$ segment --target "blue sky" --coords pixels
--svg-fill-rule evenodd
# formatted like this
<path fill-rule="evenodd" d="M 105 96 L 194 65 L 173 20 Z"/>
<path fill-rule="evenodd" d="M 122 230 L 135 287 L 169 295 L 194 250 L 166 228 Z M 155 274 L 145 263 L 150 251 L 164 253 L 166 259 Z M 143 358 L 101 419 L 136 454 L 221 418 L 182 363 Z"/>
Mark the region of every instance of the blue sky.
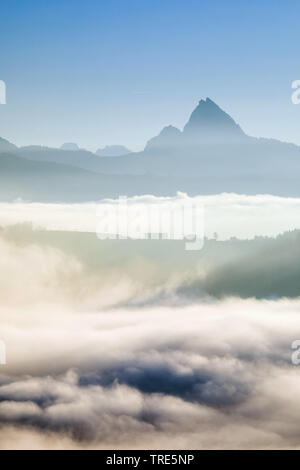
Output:
<path fill-rule="evenodd" d="M 300 107 L 291 103 L 291 82 L 300 78 L 300 2 L 288 0 L 111 0 L 2 0 L 0 8 L 0 78 L 7 83 L 7 105 L 0 105 L 0 135 L 20 145 L 26 145 L 34 143 L 57 146 L 72 140 L 85 148 L 94 149 L 109 144 L 124 144 L 135 150 L 142 148 L 145 142 L 167 125 L 172 124 L 182 128 L 200 98 L 209 96 L 234 117 L 247 133 L 300 143 Z"/>

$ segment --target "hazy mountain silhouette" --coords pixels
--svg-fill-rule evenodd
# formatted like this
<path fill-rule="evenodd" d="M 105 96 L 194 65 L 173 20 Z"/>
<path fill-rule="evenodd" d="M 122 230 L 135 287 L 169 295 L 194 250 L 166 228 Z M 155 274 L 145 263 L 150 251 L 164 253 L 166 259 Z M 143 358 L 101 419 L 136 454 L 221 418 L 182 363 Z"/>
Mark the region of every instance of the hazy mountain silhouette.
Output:
<path fill-rule="evenodd" d="M 0 140 L 0 152 L 8 152 L 28 160 L 26 164 L 29 169 L 29 160 L 40 162 L 50 162 L 64 165 L 63 174 L 67 172 L 67 166 L 71 166 L 70 172 L 74 175 L 74 167 L 89 171 L 81 175 L 83 182 L 79 183 L 80 177 L 78 172 L 78 188 L 76 196 L 77 200 L 97 199 L 102 196 L 130 195 L 148 193 L 159 195 L 171 195 L 179 191 L 184 191 L 190 194 L 210 194 L 224 192 L 231 192 L 251 194 L 270 193 L 285 196 L 300 196 L 300 147 L 272 139 L 255 138 L 246 135 L 237 123 L 211 100 L 201 100 L 182 131 L 172 126 L 165 127 L 159 135 L 150 139 L 142 152 L 126 154 L 112 158 L 102 157 L 82 149 L 76 151 L 56 149 L 38 146 L 32 146 L 18 148 L 3 139 Z M 87 174 L 92 179 L 98 177 L 99 183 L 98 193 L 86 184 Z M 14 160 L 15 172 L 21 169 L 20 160 Z M 71 195 L 66 183 L 64 201 Z M 0 160 L 0 173 L 4 162 Z M 46 180 L 44 190 L 49 184 Z M 55 170 L 59 172 L 59 164 Z M 43 174 L 46 179 L 46 169 Z M 34 197 L 38 197 L 38 191 Z"/>
<path fill-rule="evenodd" d="M 77 151 L 80 150 L 79 146 L 75 143 L 71 142 L 69 143 L 65 143 L 61 145 L 60 149 L 63 150 Z"/>
<path fill-rule="evenodd" d="M 137 193 L 144 193 L 144 187 L 148 193 L 158 183 L 150 177 L 138 177 L 130 175 L 103 175 L 98 173 L 94 173 L 74 166 L 50 162 L 33 161 L 25 158 L 16 156 L 10 153 L 0 153 L 0 200 L 5 201 L 12 201 L 20 198 L 27 201 L 54 202 L 64 202 L 95 201 L 107 197 L 118 197 L 119 194 L 125 194 L 131 196 Z M 160 190 L 164 190 L 164 182 L 160 181 Z"/>
<path fill-rule="evenodd" d="M 154 137 L 148 141 L 145 150 L 150 150 L 159 149 L 159 150 L 177 147 L 181 144 L 181 131 L 175 127 L 170 125 L 164 128 L 163 129 L 158 136 Z"/>
<path fill-rule="evenodd" d="M 183 132 L 187 141 L 190 140 L 201 143 L 202 142 L 214 142 L 219 141 L 223 142 L 240 140 L 241 138 L 246 137 L 240 126 L 236 124 L 234 120 L 211 100 L 208 98 L 205 100 L 200 100 L 199 104 L 192 113 L 189 120 L 185 126 Z"/>
<path fill-rule="evenodd" d="M 5 152 L 11 152 L 16 150 L 18 148 L 15 145 L 4 139 L 0 137 L 0 153 Z"/>
<path fill-rule="evenodd" d="M 170 190 L 176 189 L 194 193 L 234 192 L 251 194 L 262 193 L 271 193 L 281 195 L 300 195 L 300 190 L 298 182 L 300 177 L 300 147 L 272 139 L 255 138 L 246 135 L 237 123 L 211 100 L 201 100 L 192 113 L 188 122 L 182 131 L 172 126 L 165 127 L 159 135 L 151 139 L 147 144 L 144 151 L 107 161 L 99 160 L 97 167 L 97 171 L 114 174 L 124 174 L 155 175 L 168 180 L 168 186 Z"/>
<path fill-rule="evenodd" d="M 131 153 L 131 150 L 130 150 L 126 147 L 122 145 L 110 145 L 103 148 L 104 149 L 99 148 L 96 152 L 97 155 L 107 157 L 113 157 L 125 155 Z"/>
<path fill-rule="evenodd" d="M 48 162 L 52 162 L 70 165 L 74 165 L 86 170 L 93 171 L 99 171 L 99 157 L 93 153 L 88 151 L 84 149 L 73 150 L 67 149 L 61 150 L 63 149 L 52 148 L 40 146 L 36 146 L 31 146 L 21 147 L 17 149 L 12 153 L 25 158 L 32 160 Z"/>

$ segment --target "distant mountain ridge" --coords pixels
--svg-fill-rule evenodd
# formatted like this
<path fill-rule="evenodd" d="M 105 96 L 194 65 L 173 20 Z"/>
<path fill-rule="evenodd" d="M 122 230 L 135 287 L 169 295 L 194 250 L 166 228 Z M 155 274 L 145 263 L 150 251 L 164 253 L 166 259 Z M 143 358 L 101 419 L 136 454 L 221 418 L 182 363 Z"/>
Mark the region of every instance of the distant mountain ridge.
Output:
<path fill-rule="evenodd" d="M 61 150 L 76 151 L 80 150 L 80 148 L 77 144 L 72 142 L 70 142 L 62 144 L 60 148 Z"/>
<path fill-rule="evenodd" d="M 17 148 L 18 147 L 11 143 L 7 140 L 0 137 L 0 153 L 7 152 L 12 152 L 16 150 Z"/>
<path fill-rule="evenodd" d="M 149 192 L 158 181 L 153 182 L 151 178 L 142 178 L 129 175 L 104 175 L 81 169 L 75 166 L 52 162 L 44 161 L 34 161 L 8 153 L 0 153 L 0 201 L 14 201 L 20 199 L 27 201 L 52 202 L 67 202 L 96 201 L 103 198 L 110 197 L 117 197 L 120 193 L 133 196 L 137 190 L 141 194 L 145 188 Z M 161 182 L 159 191 L 164 189 L 164 182 Z"/>
<path fill-rule="evenodd" d="M 131 150 L 130 150 L 126 147 L 122 145 L 109 145 L 103 148 L 99 148 L 96 152 L 97 155 L 107 157 L 113 157 L 125 155 L 131 153 Z"/>
<path fill-rule="evenodd" d="M 84 149 L 58 149 L 36 146 L 18 148 L 4 139 L 0 139 L 0 154 L 5 151 L 25 159 L 44 163 L 49 162 L 76 167 L 99 175 L 99 179 L 105 187 L 105 191 L 100 191 L 101 195 L 135 194 L 152 193 L 158 195 L 170 195 L 182 190 L 191 194 L 211 194 L 223 192 L 233 192 L 249 194 L 268 193 L 284 196 L 300 196 L 300 147 L 272 139 L 249 137 L 233 119 L 210 99 L 206 99 L 199 102 L 182 131 L 173 126 L 167 126 L 156 136 L 149 140 L 142 152 L 129 153 L 111 158 L 94 154 Z M 77 196 L 86 200 L 85 183 L 79 190 Z M 110 188 L 104 183 L 106 174 L 111 176 L 112 187 Z"/>

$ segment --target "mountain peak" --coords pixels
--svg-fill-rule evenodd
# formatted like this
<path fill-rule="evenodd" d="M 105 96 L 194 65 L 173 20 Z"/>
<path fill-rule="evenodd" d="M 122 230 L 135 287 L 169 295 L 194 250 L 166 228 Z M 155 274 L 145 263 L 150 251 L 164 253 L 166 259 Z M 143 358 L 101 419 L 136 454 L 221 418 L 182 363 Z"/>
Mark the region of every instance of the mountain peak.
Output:
<path fill-rule="evenodd" d="M 202 98 L 199 102 L 199 104 L 211 105 L 215 106 L 219 108 L 217 104 L 212 100 L 208 97 L 204 100 Z"/>
<path fill-rule="evenodd" d="M 228 140 L 240 138 L 245 135 L 239 125 L 224 111 L 213 101 L 209 98 L 204 99 L 206 100 L 201 99 L 198 105 L 192 113 L 188 122 L 184 128 L 184 134 L 195 139 L 208 140 Z"/>
<path fill-rule="evenodd" d="M 171 147 L 177 143 L 182 133 L 179 129 L 171 125 L 170 125 L 163 128 L 159 135 L 154 137 L 148 141 L 146 147 L 147 149 L 151 148 L 152 149 L 154 148 Z"/>

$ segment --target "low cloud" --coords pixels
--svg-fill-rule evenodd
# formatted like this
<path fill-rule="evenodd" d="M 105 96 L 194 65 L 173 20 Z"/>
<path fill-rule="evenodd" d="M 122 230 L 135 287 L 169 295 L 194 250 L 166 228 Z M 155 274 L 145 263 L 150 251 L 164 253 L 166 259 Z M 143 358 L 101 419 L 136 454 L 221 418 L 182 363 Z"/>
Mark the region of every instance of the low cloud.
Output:
<path fill-rule="evenodd" d="M 270 195 L 259 195 L 251 196 L 226 193 L 222 194 L 190 197 L 184 193 L 178 192 L 176 197 L 157 197 L 152 195 L 129 197 L 128 204 L 164 204 L 172 202 L 188 201 L 195 204 L 203 206 L 205 211 L 205 234 L 211 238 L 217 232 L 220 239 L 227 239 L 234 236 L 242 239 L 254 237 L 258 235 L 275 236 L 285 231 L 300 228 L 299 210 L 300 198 L 286 198 Z M 17 201 L 13 203 L 0 203 L 0 225 L 5 225 L 23 222 L 31 222 L 36 225 L 51 230 L 73 230 L 83 232 L 96 232 L 98 223 L 97 210 L 101 201 L 97 202 L 77 204 L 48 204 Z M 107 199 L 102 201 L 113 206 L 118 200 Z"/>
<path fill-rule="evenodd" d="M 170 283 L 165 289 L 164 302 L 133 302 L 145 288 L 139 289 L 131 277 L 100 270 L 89 271 L 77 258 L 62 250 L 41 244 L 15 243 L 0 239 L 1 277 L 1 337 L 7 345 L 7 366 L 1 366 L 0 393 L 0 448 L 219 448 L 296 448 L 300 417 L 298 402 L 300 387 L 299 369 L 291 364 L 291 342 L 300 338 L 299 299 L 273 301 L 234 297 L 221 300 L 205 296 L 191 302 L 182 300 Z"/>

